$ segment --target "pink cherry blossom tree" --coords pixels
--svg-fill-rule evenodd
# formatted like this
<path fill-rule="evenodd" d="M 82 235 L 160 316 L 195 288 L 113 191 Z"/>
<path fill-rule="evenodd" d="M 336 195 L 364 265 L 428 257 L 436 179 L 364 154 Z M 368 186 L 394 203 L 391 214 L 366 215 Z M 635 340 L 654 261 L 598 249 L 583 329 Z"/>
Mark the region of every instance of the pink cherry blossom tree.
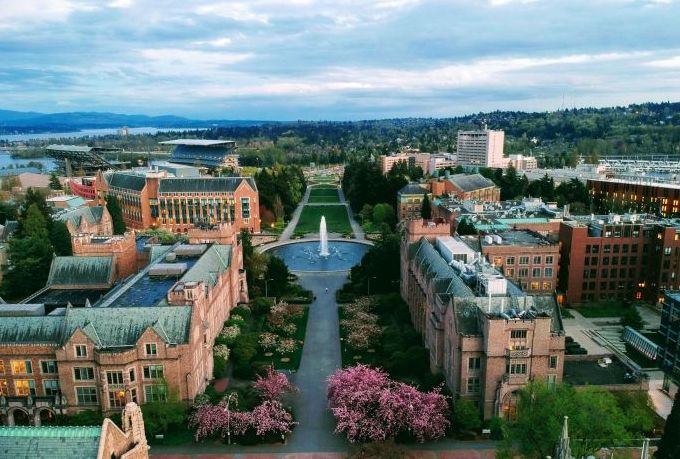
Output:
<path fill-rule="evenodd" d="M 296 423 L 290 413 L 284 409 L 280 402 L 275 400 L 267 400 L 255 408 L 251 413 L 251 425 L 255 429 L 258 436 L 263 436 L 269 434 L 283 435 L 291 432 L 292 428 Z"/>
<path fill-rule="evenodd" d="M 439 390 L 424 393 L 409 385 L 391 381 L 384 371 L 363 365 L 337 370 L 328 380 L 328 394 L 329 406 L 337 421 L 336 432 L 344 432 L 350 442 L 363 441 L 382 441 L 408 432 L 421 442 L 442 437 L 449 425 L 447 417 L 448 406 L 446 397 L 441 394 Z"/>
<path fill-rule="evenodd" d="M 293 393 L 297 391 L 297 388 L 290 382 L 285 374 L 277 371 L 271 366 L 267 370 L 267 374 L 263 377 L 259 375 L 253 386 L 264 400 L 280 400 L 284 395 Z"/>

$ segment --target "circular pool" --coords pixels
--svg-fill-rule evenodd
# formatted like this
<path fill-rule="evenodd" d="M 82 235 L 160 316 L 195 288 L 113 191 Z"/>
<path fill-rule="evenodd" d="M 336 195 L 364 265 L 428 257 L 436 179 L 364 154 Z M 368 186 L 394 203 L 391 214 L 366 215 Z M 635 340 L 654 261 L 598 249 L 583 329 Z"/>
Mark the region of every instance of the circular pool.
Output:
<path fill-rule="evenodd" d="M 325 257 L 320 256 L 320 241 L 313 241 L 293 242 L 275 247 L 266 251 L 266 252 L 279 257 L 283 260 L 291 271 L 306 272 L 333 271 L 346 271 L 357 265 L 371 246 L 363 243 L 344 241 L 328 241 L 329 256 Z"/>

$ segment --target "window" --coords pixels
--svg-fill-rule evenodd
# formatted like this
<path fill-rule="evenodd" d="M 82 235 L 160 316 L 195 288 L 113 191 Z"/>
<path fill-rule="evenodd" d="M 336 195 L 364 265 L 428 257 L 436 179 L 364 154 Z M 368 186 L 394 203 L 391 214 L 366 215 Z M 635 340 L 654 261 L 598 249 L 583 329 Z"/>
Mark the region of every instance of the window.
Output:
<path fill-rule="evenodd" d="M 45 396 L 54 396 L 59 394 L 60 392 L 59 381 L 57 380 L 43 380 L 43 384 L 44 388 Z"/>
<path fill-rule="evenodd" d="M 75 356 L 79 358 L 82 358 L 87 357 L 87 346 L 85 345 L 75 345 Z"/>
<path fill-rule="evenodd" d="M 110 408 L 119 408 L 124 406 L 125 402 L 125 397 L 124 392 L 122 397 L 121 398 L 120 394 L 121 391 L 109 391 L 108 394 L 109 404 Z"/>
<path fill-rule="evenodd" d="M 514 268 L 506 268 L 505 273 L 506 277 L 513 278 L 514 276 Z"/>
<path fill-rule="evenodd" d="M 36 396 L 35 384 L 34 380 L 15 380 L 15 391 L 17 396 Z"/>
<path fill-rule="evenodd" d="M 511 363 L 509 366 L 509 373 L 512 375 L 523 375 L 527 373 L 527 364 L 525 363 Z"/>
<path fill-rule="evenodd" d="M 156 343 L 147 343 L 145 346 L 145 352 L 147 356 L 152 355 L 157 355 L 157 348 Z"/>
<path fill-rule="evenodd" d="M 552 282 L 546 281 L 544 281 L 543 284 L 543 290 L 548 290 L 546 291 L 552 290 Z"/>
<path fill-rule="evenodd" d="M 143 375 L 144 379 L 159 379 L 163 378 L 163 365 L 151 365 L 143 367 Z"/>
<path fill-rule="evenodd" d="M 0 396 L 7 396 L 9 395 L 8 390 L 7 380 L 3 379 L 1 380 L 0 381 Z"/>
<path fill-rule="evenodd" d="M 553 268 L 551 267 L 546 267 L 544 270 L 544 277 L 549 278 L 553 277 Z"/>
<path fill-rule="evenodd" d="M 542 256 L 534 256 L 533 259 L 533 264 L 541 264 L 542 260 Z"/>
<path fill-rule="evenodd" d="M 535 278 L 541 277 L 541 269 L 540 267 L 538 268 L 532 268 L 532 277 Z"/>
<path fill-rule="evenodd" d="M 522 256 L 520 257 L 519 258 L 519 264 L 522 265 L 528 265 L 529 263 L 529 256 Z"/>
<path fill-rule="evenodd" d="M 519 277 L 522 278 L 527 278 L 528 276 L 529 271 L 528 268 L 520 268 L 519 271 Z"/>
<path fill-rule="evenodd" d="M 549 359 L 549 368 L 552 369 L 556 369 L 558 366 L 558 356 L 554 355 L 551 355 Z"/>
<path fill-rule="evenodd" d="M 613 246 L 613 253 L 619 253 L 620 251 L 620 246 L 618 244 Z"/>
<path fill-rule="evenodd" d="M 515 263 L 515 258 L 514 256 L 512 257 L 506 257 L 506 265 L 514 265 Z"/>
<path fill-rule="evenodd" d="M 58 372 L 57 369 L 57 362 L 55 361 L 41 361 L 41 372 L 44 374 L 55 374 Z"/>
<path fill-rule="evenodd" d="M 107 380 L 108 384 L 113 385 L 118 385 L 123 384 L 123 372 L 121 371 L 107 371 Z"/>
<path fill-rule="evenodd" d="M 165 385 L 145 385 L 144 388 L 145 398 L 145 402 L 165 401 L 167 397 L 166 398 L 167 391 Z"/>
<path fill-rule="evenodd" d="M 604 253 L 610 253 L 611 251 L 611 246 L 607 244 L 608 245 L 604 245 L 603 252 Z"/>
<path fill-rule="evenodd" d="M 481 367 L 481 357 L 470 357 L 468 360 L 468 369 L 471 370 L 479 370 Z"/>
<path fill-rule="evenodd" d="M 548 387 L 552 389 L 553 388 L 556 386 L 556 375 L 552 374 L 551 374 L 547 376 L 547 381 Z"/>
<path fill-rule="evenodd" d="M 610 265 L 609 264 L 609 260 L 610 261 L 609 257 L 603 257 L 602 260 L 602 264 L 606 266 Z"/>
<path fill-rule="evenodd" d="M 91 367 L 76 367 L 73 369 L 74 373 L 74 380 L 78 381 L 87 380 L 94 380 L 94 369 Z"/>
<path fill-rule="evenodd" d="M 130 397 L 132 402 L 137 403 L 138 403 L 137 394 L 137 389 L 133 389 L 135 388 L 131 389 L 130 390 Z"/>
<path fill-rule="evenodd" d="M 540 288 L 540 282 L 538 281 L 532 281 L 530 285 L 531 290 L 539 290 Z"/>
<path fill-rule="evenodd" d="M 499 256 L 495 256 L 494 258 L 493 256 L 493 264 L 498 267 L 502 265 L 503 263 L 503 258 Z"/>
<path fill-rule="evenodd" d="M 480 377 L 470 377 L 467 381 L 467 393 L 473 394 L 478 393 L 479 393 L 481 388 L 481 384 Z"/>
<path fill-rule="evenodd" d="M 250 198 L 246 197 L 242 197 L 241 200 L 241 207 L 242 219 L 246 219 L 250 218 Z"/>
<path fill-rule="evenodd" d="M 76 393 L 77 401 L 78 405 L 94 405 L 98 404 L 97 391 L 96 387 L 76 387 Z"/>
<path fill-rule="evenodd" d="M 11 360 L 10 362 L 13 374 L 32 374 L 32 365 L 30 360 Z"/>
<path fill-rule="evenodd" d="M 671 247 L 668 247 L 664 248 L 664 255 L 671 255 L 672 248 Z"/>
<path fill-rule="evenodd" d="M 4 362 L 3 360 L 0 360 L 0 374 L 4 374 L 5 373 L 5 369 Z"/>
<path fill-rule="evenodd" d="M 526 339 L 527 337 L 527 330 L 511 330 L 511 339 Z"/>
<path fill-rule="evenodd" d="M 554 257 L 551 255 L 547 255 L 545 259 L 545 264 L 548 265 L 553 264 L 554 262 Z"/>
<path fill-rule="evenodd" d="M 129 378 L 130 382 L 135 382 L 135 372 L 134 368 L 130 368 L 132 369 L 129 369 Z"/>
<path fill-rule="evenodd" d="M 592 253 L 595 254 L 599 253 L 599 246 L 595 245 L 593 246 L 592 247 Z"/>

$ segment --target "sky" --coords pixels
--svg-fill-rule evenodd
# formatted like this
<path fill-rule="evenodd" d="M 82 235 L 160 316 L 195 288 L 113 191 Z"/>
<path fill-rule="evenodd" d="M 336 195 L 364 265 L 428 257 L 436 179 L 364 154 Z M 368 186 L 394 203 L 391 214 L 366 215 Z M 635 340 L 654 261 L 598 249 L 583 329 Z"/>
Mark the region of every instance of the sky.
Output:
<path fill-rule="evenodd" d="M 563 108 L 623 105 L 651 101 L 680 101 L 680 0 L 247 0 L 225 1 L 162 0 L 0 0 L 0 109 L 47 112 L 96 111 L 153 115 L 170 114 L 199 119 L 344 120 L 404 117 L 442 117 L 496 110 L 544 111 Z"/>

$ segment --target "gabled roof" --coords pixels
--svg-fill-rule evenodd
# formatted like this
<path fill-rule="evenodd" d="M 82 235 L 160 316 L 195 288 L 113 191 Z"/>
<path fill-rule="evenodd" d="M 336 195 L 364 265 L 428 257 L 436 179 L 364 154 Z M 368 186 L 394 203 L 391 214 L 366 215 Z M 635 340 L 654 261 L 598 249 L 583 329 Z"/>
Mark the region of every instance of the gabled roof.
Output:
<path fill-rule="evenodd" d="M 55 257 L 52 261 L 47 282 L 47 286 L 64 285 L 112 285 L 114 278 L 114 263 L 113 256 L 63 256 L 59 257 Z"/>
<path fill-rule="evenodd" d="M 0 430 L 0 457 L 19 459 L 90 459 L 97 458 L 102 430 L 102 426 L 90 426 L 86 427 L 66 426 L 56 427 L 52 426 L 34 427 L 22 426 L 6 427 L 2 426 Z"/>
<path fill-rule="evenodd" d="M 428 193 L 430 191 L 419 184 L 415 183 L 409 183 L 400 189 L 397 193 L 404 195 L 404 194 L 409 195 L 422 195 Z"/>
<path fill-rule="evenodd" d="M 232 249 L 231 245 L 225 245 L 213 244 L 201 257 L 194 266 L 185 273 L 180 280 L 183 282 L 204 282 L 206 286 L 214 286 L 218 277 L 230 267 Z"/>
<path fill-rule="evenodd" d="M 218 192 L 234 192 L 242 182 L 246 182 L 253 190 L 257 190 L 255 183 L 252 177 L 202 177 L 198 178 L 166 178 L 161 180 L 159 186 L 159 193 L 174 193 L 197 192 L 201 193 Z"/>
<path fill-rule="evenodd" d="M 136 191 L 142 191 L 146 184 L 146 180 L 144 176 L 132 173 L 114 172 L 114 173 L 105 175 L 109 186 L 124 189 Z"/>
<path fill-rule="evenodd" d="M 63 222 L 70 221 L 74 227 L 79 228 L 83 219 L 84 219 L 90 224 L 95 224 L 100 223 L 105 209 L 101 206 L 91 207 L 85 206 L 67 211 L 56 215 L 56 219 Z"/>
<path fill-rule="evenodd" d="M 459 297 L 475 297 L 472 291 L 446 262 L 444 259 L 436 250 L 425 238 L 421 238 L 418 242 L 414 244 L 415 250 L 410 252 L 410 257 L 418 266 L 421 271 L 426 274 L 428 278 L 436 279 L 435 290 L 438 293 L 444 293 L 453 294 Z"/>
<path fill-rule="evenodd" d="M 59 344 L 63 325 L 63 317 L 55 316 L 47 316 L 27 317 L 3 317 L 0 321 L 0 344 Z"/>
<path fill-rule="evenodd" d="M 467 192 L 496 186 L 494 182 L 479 174 L 456 174 L 448 177 L 447 179 L 458 188 L 464 192 Z"/>
<path fill-rule="evenodd" d="M 161 306 L 140 308 L 135 307 L 107 308 L 94 307 L 90 308 L 71 308 L 66 312 L 63 342 L 67 341 L 78 328 L 92 338 L 92 334 L 96 335 L 95 343 L 100 343 L 100 348 L 134 346 L 142 335 L 148 328 L 152 328 L 165 340 L 170 344 L 183 343 L 188 341 L 191 318 L 191 306 Z"/>
<path fill-rule="evenodd" d="M 17 231 L 19 226 L 18 221 L 14 220 L 7 220 L 4 225 L 0 232 L 0 242 L 7 242 L 12 235 Z"/>

